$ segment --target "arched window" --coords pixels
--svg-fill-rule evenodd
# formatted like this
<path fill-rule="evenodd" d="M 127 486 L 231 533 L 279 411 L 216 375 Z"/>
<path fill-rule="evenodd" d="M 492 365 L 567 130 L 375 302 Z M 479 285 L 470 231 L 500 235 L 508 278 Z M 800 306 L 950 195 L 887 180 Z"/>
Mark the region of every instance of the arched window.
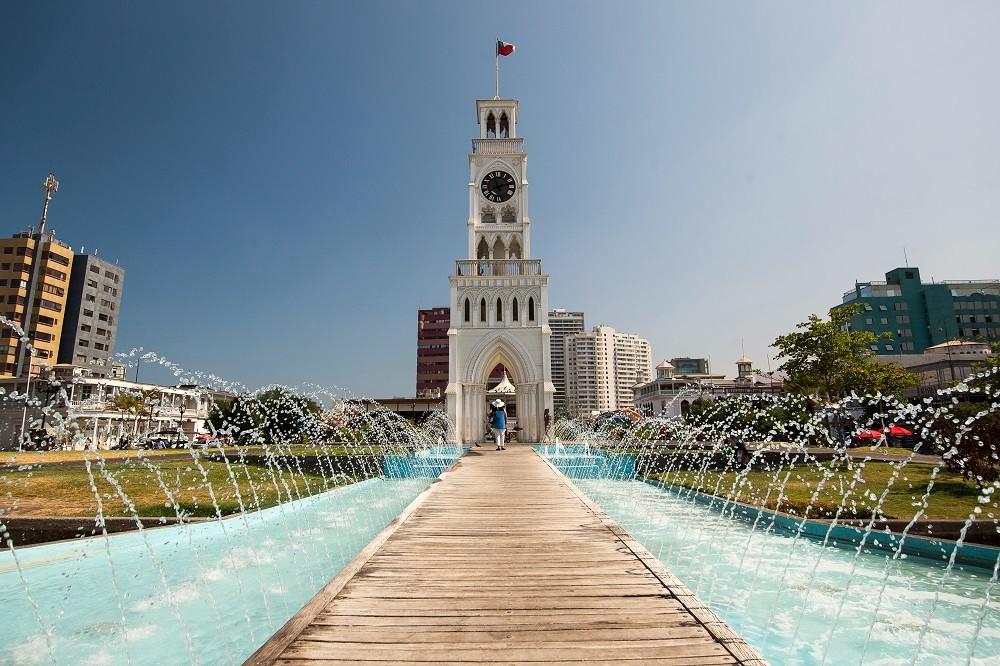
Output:
<path fill-rule="evenodd" d="M 494 138 L 496 138 L 497 134 L 496 118 L 491 111 L 487 117 L 486 124 L 486 135 L 488 139 L 492 133 Z"/>
<path fill-rule="evenodd" d="M 506 259 L 506 250 L 505 246 L 503 242 L 500 238 L 497 238 L 494 244 L 493 249 L 493 259 L 498 260 Z"/>
<path fill-rule="evenodd" d="M 485 238 L 481 238 L 481 239 L 477 246 L 477 259 L 489 259 L 489 246 Z"/>
<path fill-rule="evenodd" d="M 470 304 L 470 300 L 466 297 L 464 305 L 464 321 L 469 323 L 470 319 L 470 311 L 471 309 Z"/>
<path fill-rule="evenodd" d="M 528 321 L 535 321 L 535 305 L 532 297 L 530 297 L 528 304 Z"/>
<path fill-rule="evenodd" d="M 486 322 L 487 317 L 486 316 L 486 303 L 483 297 L 480 304 L 480 322 Z"/>
<path fill-rule="evenodd" d="M 504 138 L 509 137 L 509 122 L 507 114 L 503 112 L 500 117 L 499 124 L 499 132 L 498 136 Z"/>
<path fill-rule="evenodd" d="M 522 255 L 520 244 L 517 238 L 514 238 L 511 243 L 509 250 L 509 259 L 521 259 L 521 253 Z"/>
<path fill-rule="evenodd" d="M 501 212 L 501 222 L 505 224 L 514 224 L 516 220 L 516 212 L 513 206 L 505 206 Z"/>
<path fill-rule="evenodd" d="M 514 298 L 512 302 L 512 315 L 511 320 L 517 322 L 515 321 L 519 321 L 519 306 L 517 298 Z"/>
<path fill-rule="evenodd" d="M 496 305 L 496 321 L 503 321 L 503 306 L 501 298 L 497 298 Z"/>

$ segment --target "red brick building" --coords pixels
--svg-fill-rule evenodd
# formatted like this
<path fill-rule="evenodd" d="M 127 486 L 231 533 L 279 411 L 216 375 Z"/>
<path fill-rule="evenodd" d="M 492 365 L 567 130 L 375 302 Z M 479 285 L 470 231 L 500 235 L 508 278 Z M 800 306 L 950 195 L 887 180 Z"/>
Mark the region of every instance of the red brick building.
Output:
<path fill-rule="evenodd" d="M 439 390 L 438 394 L 443 396 L 448 383 L 449 373 L 449 342 L 447 333 L 450 327 L 450 308 L 446 307 L 418 310 L 417 347 L 416 396 L 428 395 Z"/>

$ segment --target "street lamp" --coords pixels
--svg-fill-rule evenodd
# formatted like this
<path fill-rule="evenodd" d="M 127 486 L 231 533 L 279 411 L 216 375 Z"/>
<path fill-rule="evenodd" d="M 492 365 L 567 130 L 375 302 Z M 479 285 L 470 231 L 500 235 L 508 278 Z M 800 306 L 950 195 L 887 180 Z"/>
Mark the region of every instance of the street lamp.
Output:
<path fill-rule="evenodd" d="M 182 439 L 186 440 L 186 435 L 184 432 L 184 414 L 186 410 L 185 397 L 182 395 L 182 399 L 180 407 L 179 406 L 180 417 L 178 429 L 178 442 Z"/>

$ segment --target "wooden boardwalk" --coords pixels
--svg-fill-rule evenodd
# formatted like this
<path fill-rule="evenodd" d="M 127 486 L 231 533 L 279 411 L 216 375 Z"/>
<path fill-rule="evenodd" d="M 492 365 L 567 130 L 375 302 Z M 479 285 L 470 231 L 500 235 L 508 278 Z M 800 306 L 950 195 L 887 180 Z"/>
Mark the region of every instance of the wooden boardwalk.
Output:
<path fill-rule="evenodd" d="M 475 448 L 422 494 L 322 591 L 248 660 L 247 664 L 527 664 L 699 664 L 764 664 L 763 660 L 628 535 L 528 446 L 514 446 L 503 452 Z"/>

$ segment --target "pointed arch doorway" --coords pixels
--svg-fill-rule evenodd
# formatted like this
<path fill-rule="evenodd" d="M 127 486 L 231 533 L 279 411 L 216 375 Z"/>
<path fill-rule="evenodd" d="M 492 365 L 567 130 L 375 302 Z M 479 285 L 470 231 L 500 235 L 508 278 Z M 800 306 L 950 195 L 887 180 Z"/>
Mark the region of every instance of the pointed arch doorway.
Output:
<path fill-rule="evenodd" d="M 460 381 L 449 385 L 449 415 L 456 425 L 457 440 L 464 443 L 483 442 L 488 436 L 488 403 L 495 399 L 490 393 L 501 384 L 505 375 L 508 383 L 503 389 L 515 406 L 514 415 L 519 440 L 523 442 L 539 441 L 544 428 L 542 420 L 546 402 L 544 384 L 539 377 L 540 359 L 512 334 L 498 332 L 485 335 L 466 353 L 462 353 L 461 367 L 455 369 Z M 491 380 L 491 376 L 499 369 L 500 378 Z M 500 397 L 506 404 L 509 398 Z"/>

